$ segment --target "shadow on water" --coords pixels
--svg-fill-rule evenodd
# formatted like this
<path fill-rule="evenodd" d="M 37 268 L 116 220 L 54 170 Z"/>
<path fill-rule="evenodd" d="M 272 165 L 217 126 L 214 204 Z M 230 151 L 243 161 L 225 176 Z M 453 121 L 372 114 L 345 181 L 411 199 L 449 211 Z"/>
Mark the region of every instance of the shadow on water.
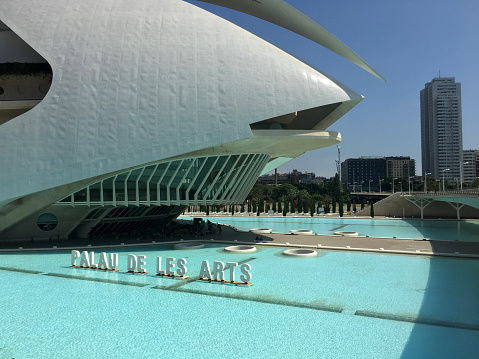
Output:
<path fill-rule="evenodd" d="M 415 324 L 401 357 L 405 359 L 421 357 L 461 358 L 475 357 L 479 351 L 479 283 L 477 279 L 479 275 L 479 259 L 430 257 L 429 262 L 429 269 L 428 278 L 421 307 L 416 317 L 411 321 Z M 446 220 L 448 221 L 411 219 L 403 221 L 412 226 L 425 238 L 430 238 L 429 242 L 433 253 L 472 253 L 479 254 L 479 223 L 473 222 Z"/>
<path fill-rule="evenodd" d="M 477 221 L 438 220 L 402 219 L 401 221 L 414 229 L 421 234 L 422 237 L 437 240 L 442 240 L 457 241 L 470 242 L 479 241 L 479 222 Z"/>
<path fill-rule="evenodd" d="M 414 228 L 415 233 L 418 233 L 415 240 L 423 240 L 430 244 L 432 252 L 437 254 L 448 253 L 452 255 L 457 254 L 468 254 L 479 255 L 479 222 L 449 220 L 445 221 L 437 220 L 413 220 L 401 220 L 409 226 Z"/>
<path fill-rule="evenodd" d="M 414 358 L 469 358 L 476 357 L 479 350 L 479 259 L 431 257 L 427 282 L 422 303 L 414 326 L 401 357 L 405 359 Z M 434 252 L 443 252 L 443 241 L 430 241 Z"/>

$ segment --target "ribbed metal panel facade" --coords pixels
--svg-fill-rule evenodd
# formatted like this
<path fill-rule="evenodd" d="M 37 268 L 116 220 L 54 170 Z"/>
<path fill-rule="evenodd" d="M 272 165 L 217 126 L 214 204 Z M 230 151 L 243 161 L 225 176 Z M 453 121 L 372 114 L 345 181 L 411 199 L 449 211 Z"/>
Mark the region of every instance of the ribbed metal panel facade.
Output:
<path fill-rule="evenodd" d="M 124 172 L 108 178 L 75 192 L 55 204 L 59 205 L 116 206 L 139 206 L 206 205 L 230 204 L 243 202 L 261 171 L 271 157 L 264 154 L 244 154 L 242 155 L 226 155 L 184 159 L 154 164 Z"/>

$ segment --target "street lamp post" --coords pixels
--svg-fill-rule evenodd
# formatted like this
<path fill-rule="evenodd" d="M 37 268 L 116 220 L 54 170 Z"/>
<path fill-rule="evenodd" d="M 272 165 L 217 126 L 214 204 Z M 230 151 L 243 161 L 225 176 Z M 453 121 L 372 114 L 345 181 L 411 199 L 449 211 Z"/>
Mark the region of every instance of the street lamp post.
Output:
<path fill-rule="evenodd" d="M 393 178 L 392 185 L 392 193 L 394 194 L 395 193 L 394 184 L 394 180 L 398 178 Z"/>
<path fill-rule="evenodd" d="M 429 175 L 432 173 L 425 173 L 424 178 L 424 193 L 428 194 L 427 193 L 427 175 Z"/>
<path fill-rule="evenodd" d="M 411 184 L 410 179 L 412 179 L 415 177 L 413 176 L 409 176 L 408 179 L 408 185 L 409 195 L 411 192 Z"/>
<path fill-rule="evenodd" d="M 462 192 L 463 186 L 463 165 L 469 164 L 469 162 L 464 162 L 464 164 L 461 160 L 460 165 L 460 189 Z"/>
<path fill-rule="evenodd" d="M 445 176 L 445 171 L 449 171 L 451 169 L 447 168 L 445 169 L 443 169 L 442 172 L 442 176 L 443 188 L 443 192 L 445 192 L 445 179 L 444 174 Z"/>
<path fill-rule="evenodd" d="M 380 193 L 382 193 L 381 183 L 383 179 L 380 179 L 379 177 L 379 181 Z"/>
<path fill-rule="evenodd" d="M 369 187 L 368 192 L 371 193 L 370 186 L 370 185 L 373 180 L 371 179 L 369 179 Z"/>

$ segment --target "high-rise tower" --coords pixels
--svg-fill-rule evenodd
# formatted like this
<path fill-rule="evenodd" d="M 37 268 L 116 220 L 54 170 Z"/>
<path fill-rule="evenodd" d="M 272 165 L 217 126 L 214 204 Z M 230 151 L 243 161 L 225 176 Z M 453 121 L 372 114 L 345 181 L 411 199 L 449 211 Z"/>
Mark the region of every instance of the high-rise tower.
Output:
<path fill-rule="evenodd" d="M 421 132 L 422 164 L 423 174 L 430 173 L 434 178 L 439 179 L 455 180 L 460 178 L 460 164 L 462 160 L 462 122 L 461 99 L 461 83 L 456 83 L 454 77 L 443 78 L 439 77 L 425 84 L 425 88 L 420 93 L 421 115 Z"/>

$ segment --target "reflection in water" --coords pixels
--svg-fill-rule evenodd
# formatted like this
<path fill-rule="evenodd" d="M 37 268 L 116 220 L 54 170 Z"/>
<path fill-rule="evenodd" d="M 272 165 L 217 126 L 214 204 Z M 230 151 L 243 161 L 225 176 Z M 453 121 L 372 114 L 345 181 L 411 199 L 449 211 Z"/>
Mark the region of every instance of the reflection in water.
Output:
<path fill-rule="evenodd" d="M 473 221 L 438 220 L 422 220 L 378 219 L 332 218 L 308 217 L 306 216 L 297 218 L 291 217 L 236 217 L 212 217 L 203 217 L 214 222 L 218 222 L 231 225 L 240 229 L 248 231 L 253 228 L 270 228 L 276 233 L 287 233 L 291 230 L 300 229 L 309 229 L 316 233 L 326 235 L 332 235 L 337 230 L 358 232 L 360 236 L 409 238 L 413 239 L 418 238 L 426 238 L 438 240 L 479 241 L 479 222 Z M 179 217 L 185 219 L 191 219 L 191 217 Z"/>

